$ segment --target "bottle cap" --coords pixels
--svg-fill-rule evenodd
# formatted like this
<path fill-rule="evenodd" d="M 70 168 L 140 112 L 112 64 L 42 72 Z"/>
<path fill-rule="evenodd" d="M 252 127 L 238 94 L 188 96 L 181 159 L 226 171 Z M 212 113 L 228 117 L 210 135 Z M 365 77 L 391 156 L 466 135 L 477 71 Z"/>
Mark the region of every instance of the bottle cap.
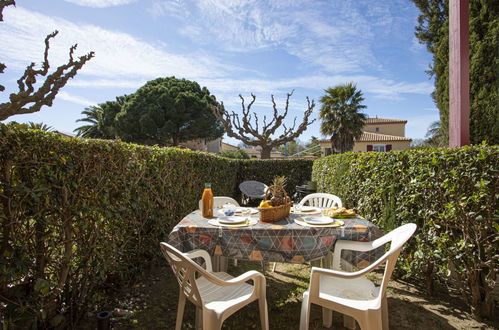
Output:
<path fill-rule="evenodd" d="M 205 188 L 211 188 L 211 183 L 205 183 Z"/>

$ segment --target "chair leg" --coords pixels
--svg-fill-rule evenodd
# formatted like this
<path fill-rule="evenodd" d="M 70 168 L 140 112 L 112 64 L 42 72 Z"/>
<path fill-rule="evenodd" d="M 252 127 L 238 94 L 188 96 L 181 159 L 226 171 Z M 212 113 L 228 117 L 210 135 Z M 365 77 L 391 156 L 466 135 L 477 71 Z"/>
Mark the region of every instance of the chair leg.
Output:
<path fill-rule="evenodd" d="M 233 262 L 234 267 L 237 267 L 238 265 L 238 260 L 236 259 L 234 259 Z"/>
<path fill-rule="evenodd" d="M 272 272 L 275 272 L 276 266 L 276 262 L 273 263 Z"/>
<path fill-rule="evenodd" d="M 268 311 L 266 299 L 262 298 L 259 298 L 259 310 L 261 322 L 261 329 L 264 330 L 268 330 L 269 328 L 268 315 Z"/>
<path fill-rule="evenodd" d="M 370 311 L 366 313 L 364 318 L 361 320 L 359 320 L 359 325 L 361 326 L 361 330 L 381 330 L 383 326 L 382 325 L 382 315 L 381 310 L 370 310 Z"/>
<path fill-rule="evenodd" d="M 308 291 L 303 294 L 302 306 L 301 304 L 300 324 L 300 330 L 308 330 L 309 326 L 310 310 L 310 304 Z"/>
<path fill-rule="evenodd" d="M 329 308 L 322 307 L 323 325 L 323 327 L 329 328 L 332 324 L 332 310 L 328 309 Z"/>
<path fill-rule="evenodd" d="M 195 316 L 195 329 L 198 330 L 203 330 L 203 316 L 202 309 L 198 307 L 196 307 Z"/>
<path fill-rule="evenodd" d="M 203 309 L 202 315 L 203 317 L 203 330 L 217 330 L 221 329 L 222 323 L 218 318 L 216 314 L 216 313 Z"/>
<path fill-rule="evenodd" d="M 176 322 L 175 330 L 180 330 L 182 325 L 184 311 L 186 299 L 185 295 L 184 295 L 181 290 L 179 293 L 178 306 Z"/>
<path fill-rule="evenodd" d="M 387 296 L 383 297 L 381 306 L 382 312 L 382 320 L 383 330 L 388 330 L 389 328 L 388 306 L 387 301 Z"/>
<path fill-rule="evenodd" d="M 348 329 L 356 329 L 356 322 L 354 318 L 350 316 L 346 315 L 343 315 L 343 326 Z"/>

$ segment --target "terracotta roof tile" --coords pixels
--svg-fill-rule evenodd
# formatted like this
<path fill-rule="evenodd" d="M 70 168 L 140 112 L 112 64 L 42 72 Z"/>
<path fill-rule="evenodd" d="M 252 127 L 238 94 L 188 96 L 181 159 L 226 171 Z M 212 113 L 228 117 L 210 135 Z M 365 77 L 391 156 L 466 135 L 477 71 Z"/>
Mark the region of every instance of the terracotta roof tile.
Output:
<path fill-rule="evenodd" d="M 364 132 L 358 140 L 354 140 L 357 142 L 369 142 L 388 141 L 412 141 L 412 139 L 406 137 L 383 134 L 370 132 Z"/>
<path fill-rule="evenodd" d="M 406 137 L 390 135 L 377 133 L 369 132 L 363 132 L 363 133 L 359 139 L 355 140 L 355 142 L 374 142 L 393 141 L 412 141 L 412 139 Z M 321 142 L 326 143 L 331 141 L 328 139 L 324 139 L 319 142 Z"/>
<path fill-rule="evenodd" d="M 407 120 L 394 119 L 378 118 L 368 118 L 365 120 L 365 124 L 369 125 L 374 124 L 382 124 L 401 123 L 407 123 Z"/>

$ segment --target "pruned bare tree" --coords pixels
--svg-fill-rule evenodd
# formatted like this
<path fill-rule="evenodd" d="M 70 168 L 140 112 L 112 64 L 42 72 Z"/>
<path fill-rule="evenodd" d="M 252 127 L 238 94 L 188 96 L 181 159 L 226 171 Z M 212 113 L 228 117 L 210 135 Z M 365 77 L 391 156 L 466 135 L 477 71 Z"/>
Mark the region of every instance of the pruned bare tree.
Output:
<path fill-rule="evenodd" d="M 13 5 L 15 6 L 15 1 L 13 0 L 0 0 L 0 22 L 3 21 L 3 9 L 8 6 Z M 4 73 L 4 70 L 6 67 L 4 63 L 0 63 L 0 73 Z M 0 92 L 5 90 L 5 87 L 0 84 Z"/>
<path fill-rule="evenodd" d="M 76 44 L 71 47 L 69 51 L 69 58 L 68 63 L 61 65 L 53 72 L 49 74 L 49 68 L 48 53 L 50 46 L 49 41 L 59 33 L 55 31 L 45 37 L 45 45 L 44 58 L 41 69 L 35 69 L 35 63 L 31 63 L 17 82 L 19 90 L 17 93 L 10 93 L 8 102 L 0 104 L 0 121 L 4 120 L 13 115 L 31 113 L 39 111 L 43 105 L 51 106 L 54 99 L 61 88 L 66 84 L 69 79 L 74 77 L 84 64 L 94 56 L 93 51 L 74 60 L 74 51 L 78 48 Z M 0 0 L 0 21 L 3 21 L 2 10 L 9 5 L 15 5 L 15 1 L 11 0 Z M 39 77 L 46 77 L 44 82 L 39 86 L 35 86 Z M 0 74 L 6 68 L 5 64 L 0 63 Z M 0 85 L 0 91 L 4 91 L 5 87 Z"/>
<path fill-rule="evenodd" d="M 242 119 L 235 111 L 230 112 L 224 109 L 223 104 L 214 108 L 214 114 L 224 125 L 227 135 L 237 139 L 250 146 L 261 146 L 261 159 L 269 159 L 273 148 L 298 138 L 315 119 L 309 121 L 309 118 L 315 106 L 314 100 L 310 101 L 307 96 L 307 110 L 305 111 L 303 121 L 295 130 L 297 117 L 295 117 L 292 126 L 288 128 L 283 122 L 288 113 L 289 100 L 294 91 L 287 93 L 285 108 L 283 113 L 279 114 L 273 94 L 271 97 L 273 108 L 273 118 L 267 124 L 267 117 L 263 116 L 263 125 L 260 132 L 260 125 L 258 117 L 255 112 L 249 112 L 256 99 L 255 95 L 251 94 L 252 100 L 246 107 L 244 98 L 240 95 L 242 106 Z M 282 134 L 275 138 L 272 137 L 281 125 L 283 129 Z"/>
<path fill-rule="evenodd" d="M 3 21 L 3 9 L 8 6 L 13 5 L 15 6 L 15 0 L 0 0 L 0 21 Z"/>

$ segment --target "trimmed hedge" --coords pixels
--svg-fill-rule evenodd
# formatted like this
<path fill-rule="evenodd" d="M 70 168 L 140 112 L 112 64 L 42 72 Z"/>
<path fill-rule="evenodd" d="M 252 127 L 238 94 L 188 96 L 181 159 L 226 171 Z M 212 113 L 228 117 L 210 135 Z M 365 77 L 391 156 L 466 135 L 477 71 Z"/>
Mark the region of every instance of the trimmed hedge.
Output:
<path fill-rule="evenodd" d="M 0 163 L 1 220 L 0 249 L 1 298 L 7 306 L 3 313 L 7 324 L 23 318 L 48 326 L 74 325 L 81 309 L 99 301 L 99 290 L 106 286 L 125 283 L 148 266 L 157 253 L 159 241 L 165 240 L 174 225 L 184 216 L 196 208 L 206 181 L 213 182 L 215 195 L 232 195 L 238 168 L 237 163 L 214 156 L 171 148 L 166 149 L 133 145 L 119 142 L 62 138 L 56 134 L 39 131 L 27 131 L 13 127 L 1 126 Z"/>
<path fill-rule="evenodd" d="M 238 184 L 249 177 L 239 172 L 248 170 L 252 178 L 268 182 L 276 175 L 288 175 L 291 189 L 306 176 L 306 167 L 294 161 L 292 165 L 284 161 L 249 161 L 231 160 L 210 154 L 171 148 L 149 147 L 107 140 L 65 138 L 57 134 L 27 129 L 21 125 L 0 125 L 0 322 L 6 327 L 74 327 L 84 310 L 95 309 L 104 300 L 105 288 L 116 288 L 133 281 L 137 274 L 147 269 L 159 255 L 158 242 L 165 240 L 175 224 L 187 214 L 197 208 L 205 182 L 211 182 L 215 195 L 233 196 L 239 192 Z M 307 162 L 309 176 L 312 162 Z"/>
<path fill-rule="evenodd" d="M 348 153 L 315 160 L 312 177 L 318 184 L 318 190 L 338 195 L 347 207 L 357 209 L 360 214 L 372 220 L 386 232 L 404 223 L 413 222 L 419 226 L 417 233 L 404 250 L 400 264 L 406 276 L 420 278 L 431 292 L 436 281 L 458 285 L 476 318 L 491 317 L 494 312 L 493 290 L 498 269 L 498 209 L 499 147 L 476 146 L 451 149 L 428 149 L 381 153 Z"/>

